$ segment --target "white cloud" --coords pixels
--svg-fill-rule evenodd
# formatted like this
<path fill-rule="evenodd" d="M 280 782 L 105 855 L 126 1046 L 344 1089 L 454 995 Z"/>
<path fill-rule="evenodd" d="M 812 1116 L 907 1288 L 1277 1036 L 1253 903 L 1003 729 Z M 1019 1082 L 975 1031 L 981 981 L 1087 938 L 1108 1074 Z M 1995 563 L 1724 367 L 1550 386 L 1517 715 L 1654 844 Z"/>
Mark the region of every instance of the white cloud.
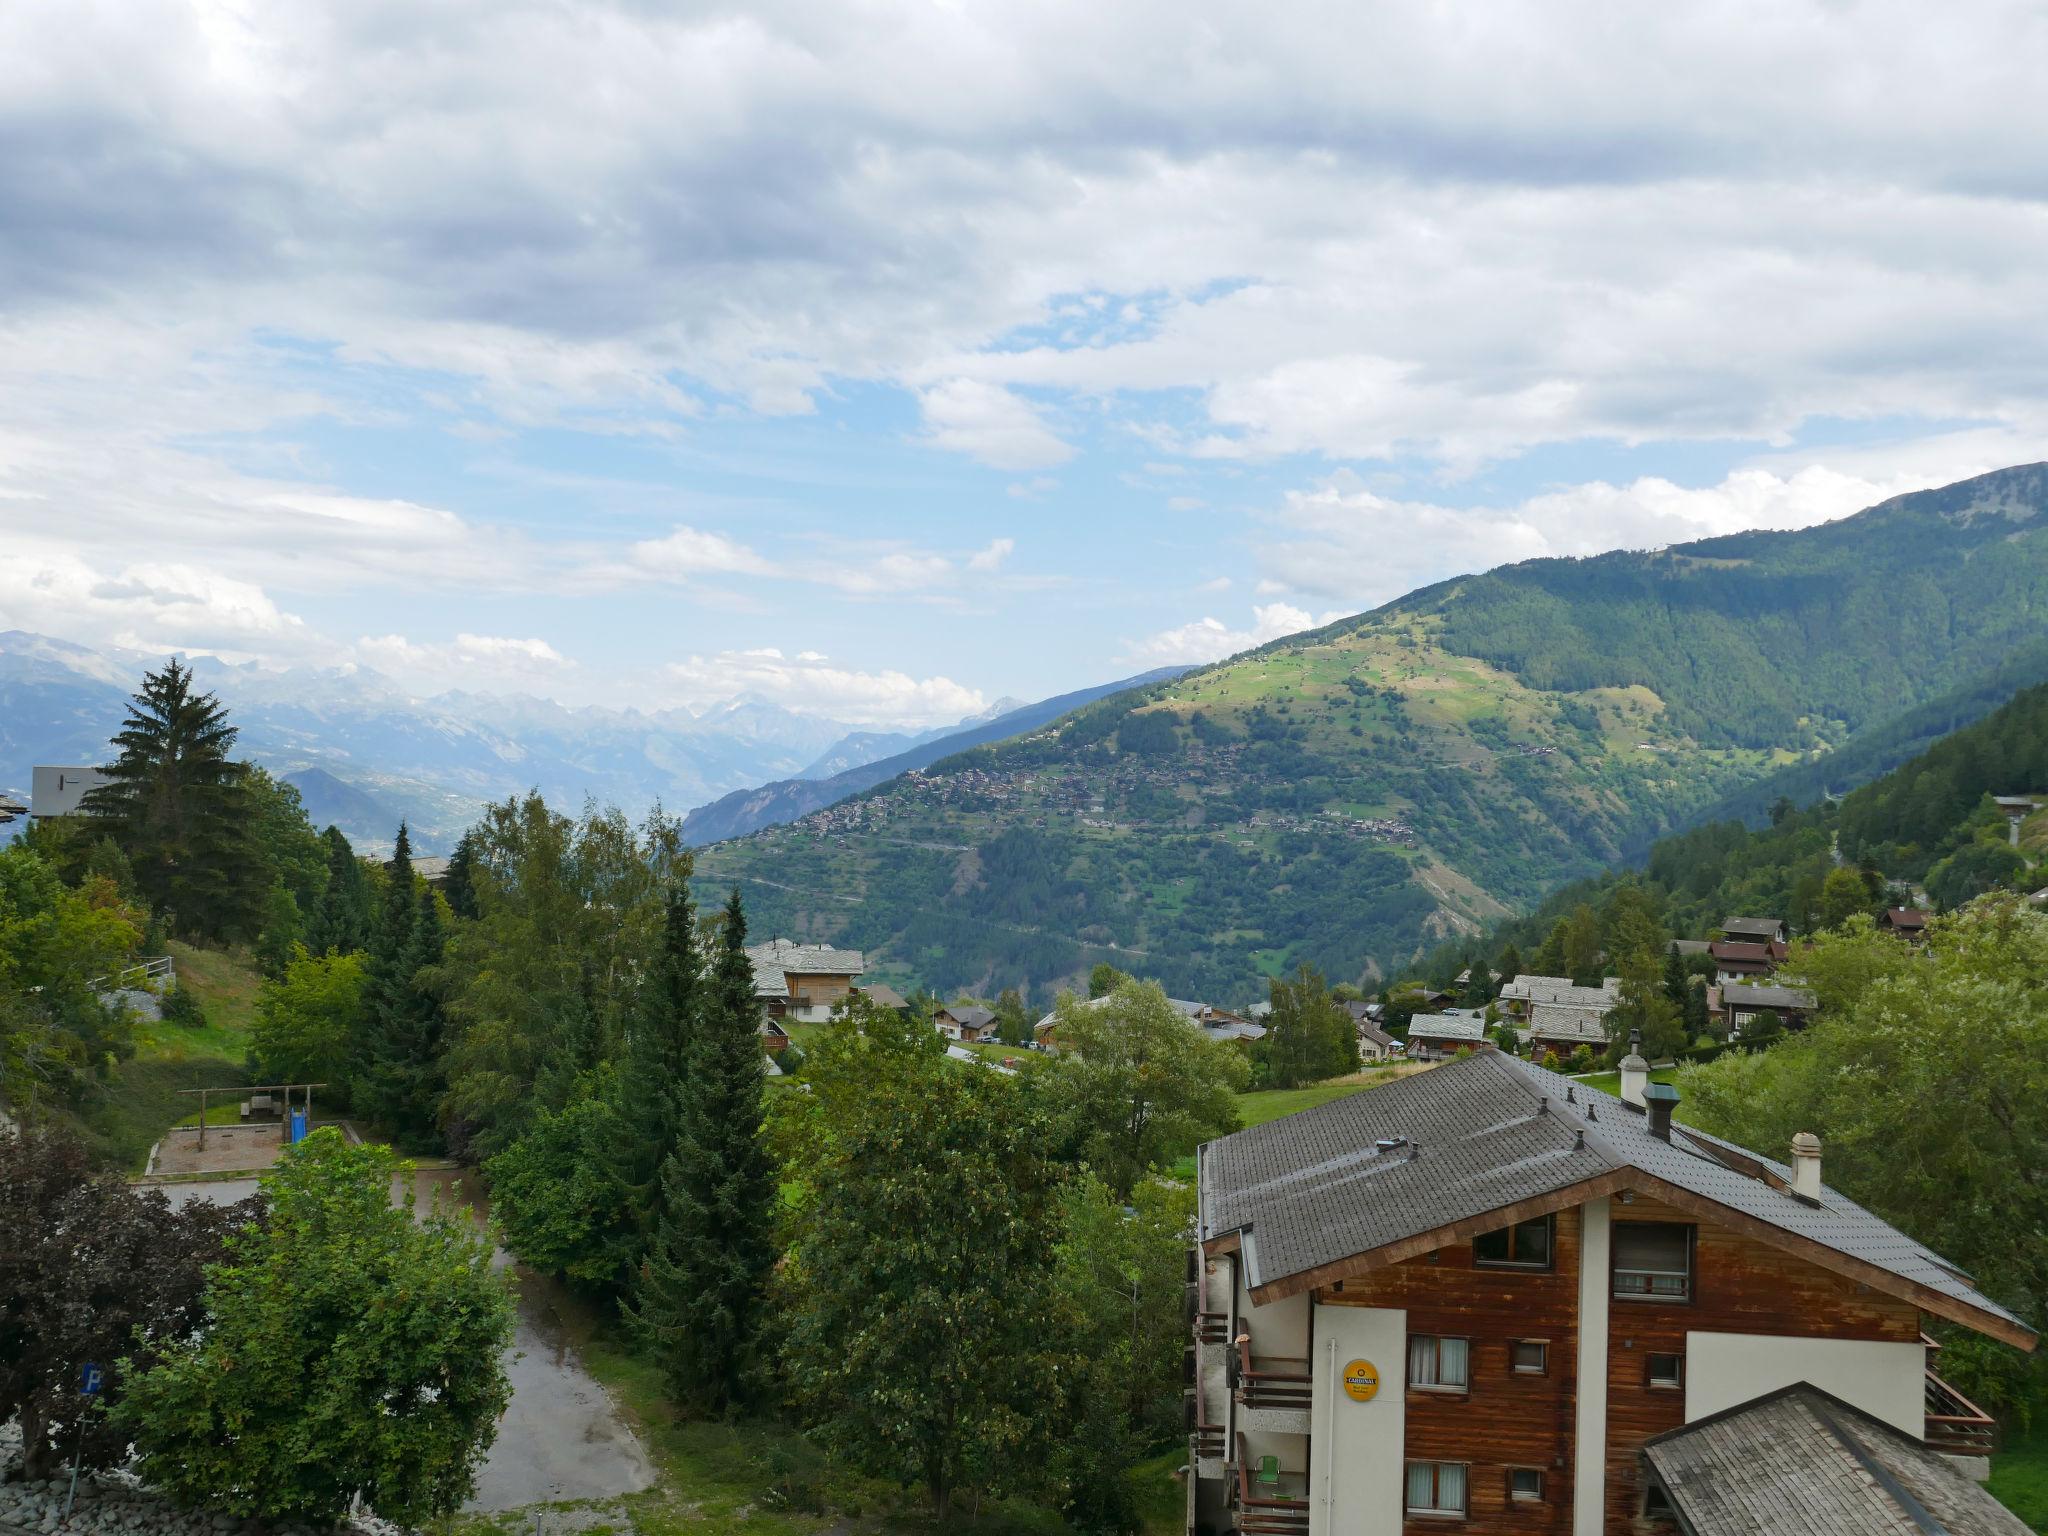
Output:
<path fill-rule="evenodd" d="M 1189 496 L 1177 496 L 1169 498 L 1167 505 L 1170 511 L 1191 511 L 1203 509 L 1209 504 L 1201 498 Z"/>
<path fill-rule="evenodd" d="M 968 570 L 980 572 L 992 572 L 998 569 L 1015 550 L 1015 540 L 1003 536 L 993 540 L 984 548 L 970 556 L 965 563 Z"/>
<path fill-rule="evenodd" d="M 1986 449 L 1982 441 L 1965 436 L 1944 452 L 1915 455 L 1922 468 L 1911 472 L 1877 454 L 1863 474 L 1823 465 L 1740 468 L 1712 486 L 1688 488 L 1655 476 L 1620 485 L 1594 481 L 1546 492 L 1507 506 L 1450 507 L 1382 496 L 1343 471 L 1306 490 L 1292 492 L 1272 519 L 1283 535 L 1261 542 L 1262 590 L 1292 590 L 1367 608 L 1450 576 L 1545 556 L 1584 556 L 1618 548 L 1653 548 L 1755 528 L 1792 529 L 1840 518 L 1900 494 L 1980 473 L 2006 460 L 1971 458 Z"/>
<path fill-rule="evenodd" d="M 919 398 L 925 426 L 924 440 L 936 447 L 965 453 L 994 468 L 1016 471 L 1053 467 L 1073 457 L 1073 449 L 1045 426 L 1035 406 L 1004 387 L 968 378 L 953 378 L 924 389 Z"/>
<path fill-rule="evenodd" d="M 1232 578 L 1225 576 L 1219 576 L 1198 584 L 1194 589 L 1197 593 L 1207 594 L 1218 593 L 1230 590 L 1233 584 Z"/>
<path fill-rule="evenodd" d="M 771 562 L 727 535 L 678 525 L 671 533 L 659 539 L 638 542 L 631 548 L 632 563 L 640 570 L 660 577 L 681 578 L 713 574 L 768 575 L 774 568 Z"/>
<path fill-rule="evenodd" d="M 261 588 L 205 568 L 177 562 L 141 562 L 102 569 L 67 551 L 38 549 L 15 542 L 0 561 L 0 628 L 17 628 L 90 644 L 160 652 L 179 651 L 213 654 L 235 661 L 300 654 L 311 639 L 301 619 L 281 609 Z"/>
<path fill-rule="evenodd" d="M 1318 622 L 1306 610 L 1284 603 L 1254 606 L 1251 626 L 1238 630 L 1209 615 L 1126 645 L 1127 659 L 1150 666 L 1205 663 L 1219 660 L 1337 617 L 1331 613 Z"/>
<path fill-rule="evenodd" d="M 676 701 L 698 709 L 742 694 L 760 695 L 795 711 L 820 715 L 851 724 L 917 726 L 948 724 L 987 708 L 984 695 L 941 675 L 918 678 L 897 670 L 868 671 L 832 665 L 827 657 L 812 650 L 788 657 L 774 647 L 691 656 L 664 668 L 665 683 Z"/>
<path fill-rule="evenodd" d="M 416 641 L 399 634 L 361 637 L 349 650 L 354 658 L 419 693 L 430 694 L 453 689 L 492 691 L 548 691 L 574 664 L 547 641 L 536 637 L 509 637 L 459 633 L 448 642 Z"/>

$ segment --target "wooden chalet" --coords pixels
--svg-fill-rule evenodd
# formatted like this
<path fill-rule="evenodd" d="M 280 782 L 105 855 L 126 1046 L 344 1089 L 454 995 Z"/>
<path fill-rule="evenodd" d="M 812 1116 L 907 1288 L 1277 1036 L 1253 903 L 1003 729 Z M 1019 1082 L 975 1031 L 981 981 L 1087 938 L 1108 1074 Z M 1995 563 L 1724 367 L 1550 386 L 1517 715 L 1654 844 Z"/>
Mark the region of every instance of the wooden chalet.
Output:
<path fill-rule="evenodd" d="M 1748 943 L 1784 944 L 1789 938 L 1784 920 L 1774 917 L 1746 917 L 1730 916 L 1723 919 L 1720 936 L 1729 940 Z"/>
<path fill-rule="evenodd" d="M 1732 1038 L 1779 1028 L 1790 1029 L 1802 1028 L 1810 1019 L 1816 1006 L 1814 993 L 1805 989 L 1731 982 L 1718 987 L 1710 998 L 1710 1006 Z"/>
<path fill-rule="evenodd" d="M 866 966 L 860 951 L 838 949 L 822 945 L 802 945 L 779 937 L 745 951 L 754 972 L 755 994 L 768 1018 L 792 1018 L 805 1022 L 821 1022 L 829 1018 L 833 1007 L 850 992 Z"/>
<path fill-rule="evenodd" d="M 1787 956 L 1788 948 L 1784 942 L 1753 942 L 1724 939 L 1710 941 L 1709 951 L 1714 967 L 1716 983 L 1738 982 L 1766 977 L 1774 973 Z"/>
<path fill-rule="evenodd" d="M 956 1003 L 942 1007 L 933 1014 L 933 1024 L 946 1039 L 967 1043 L 980 1043 L 996 1039 L 999 1032 L 999 1019 L 990 1009 L 976 1004 Z"/>
<path fill-rule="evenodd" d="M 1469 1057 L 1206 1144 L 1198 1155 L 1198 1232 L 1189 1262 L 1189 1531 L 1321 1536 L 1419 1536 L 1444 1530 L 1577 1536 L 1681 1531 L 1708 1536 L 1836 1529 L 1817 1525 L 1676 1524 L 1674 1482 L 1697 1507 L 1738 1507 L 1763 1469 L 1715 1454 L 1717 1429 L 1795 1389 L 1812 1389 L 1856 1418 L 1856 1436 L 1882 1461 L 1921 1470 L 1943 1456 L 1983 1457 L 1996 1427 L 1932 1373 L 1924 1327 L 1931 1316 L 2031 1350 L 2035 1334 L 1946 1262 L 1823 1184 L 1819 1141 L 1802 1134 L 1782 1162 L 1673 1123 L 1676 1089 L 1651 1084 L 1640 1056 L 1625 1060 L 1619 1097 L 1483 1047 Z M 1829 1462 L 1788 1462 L 1788 1477 L 1821 1479 Z M 1873 1519 L 1843 1532 L 1914 1529 Z M 1778 1503 L 1801 1490 L 1780 1481 Z"/>
<path fill-rule="evenodd" d="M 1887 910 L 1878 921 L 1878 927 L 1916 944 L 1924 939 L 1929 916 L 1927 910 L 1916 908 L 1894 907 Z"/>

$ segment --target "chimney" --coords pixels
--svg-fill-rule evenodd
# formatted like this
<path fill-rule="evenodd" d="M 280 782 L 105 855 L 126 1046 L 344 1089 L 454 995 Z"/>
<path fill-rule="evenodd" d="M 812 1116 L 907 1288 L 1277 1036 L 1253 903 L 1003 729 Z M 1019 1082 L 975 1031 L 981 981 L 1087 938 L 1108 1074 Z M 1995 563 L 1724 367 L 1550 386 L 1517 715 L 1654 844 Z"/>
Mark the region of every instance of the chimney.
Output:
<path fill-rule="evenodd" d="M 1821 1158 L 1822 1146 L 1819 1138 L 1811 1132 L 1799 1132 L 1792 1140 L 1793 1194 L 1802 1200 L 1815 1205 L 1820 1204 L 1822 1192 Z"/>
<path fill-rule="evenodd" d="M 1640 1031 L 1631 1031 L 1629 1052 L 1619 1064 L 1620 1084 L 1619 1089 L 1621 1100 L 1639 1110 L 1645 1108 L 1645 1089 L 1648 1083 L 1649 1063 L 1639 1054 Z"/>
<path fill-rule="evenodd" d="M 1671 1085 L 1658 1083 L 1649 1085 L 1643 1090 L 1651 1134 L 1666 1142 L 1670 1140 L 1672 1114 L 1680 1100 L 1679 1092 Z"/>

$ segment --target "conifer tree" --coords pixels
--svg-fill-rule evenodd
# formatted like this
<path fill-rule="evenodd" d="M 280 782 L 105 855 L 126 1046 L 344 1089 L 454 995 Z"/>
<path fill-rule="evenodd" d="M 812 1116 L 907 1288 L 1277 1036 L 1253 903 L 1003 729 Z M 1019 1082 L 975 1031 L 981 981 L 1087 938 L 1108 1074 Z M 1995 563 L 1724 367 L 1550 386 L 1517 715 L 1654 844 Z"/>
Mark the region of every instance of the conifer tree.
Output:
<path fill-rule="evenodd" d="M 372 896 L 361 865 L 345 835 L 331 824 L 323 834 L 328 880 L 307 927 L 305 941 L 309 952 L 315 955 L 355 953 L 368 947 L 372 924 Z"/>
<path fill-rule="evenodd" d="M 416 1133 L 419 1128 L 406 1122 L 414 1100 L 409 1088 L 421 1019 L 414 984 L 423 909 L 433 920 L 433 931 L 426 937 L 438 963 L 440 944 L 439 926 L 430 891 L 418 894 L 411 864 L 409 829 L 401 822 L 392 859 L 387 866 L 389 877 L 370 946 L 362 1032 L 354 1056 L 351 1089 L 356 1108 L 399 1129 Z"/>
<path fill-rule="evenodd" d="M 248 872 L 258 861 L 250 818 L 243 813 L 247 765 L 228 757 L 238 734 L 215 695 L 194 691 L 192 672 L 174 658 L 162 671 L 147 673 L 114 740 L 120 755 L 101 770 L 105 782 L 87 794 L 81 809 L 101 821 L 129 860 L 139 890 L 155 910 L 170 912 L 180 930 L 212 936 L 255 932 L 268 883 L 251 882 Z"/>
<path fill-rule="evenodd" d="M 662 946 L 647 977 L 628 1043 L 628 1067 L 622 1085 L 627 1122 L 634 1128 L 620 1149 L 622 1181 L 632 1190 L 650 1231 L 663 1208 L 659 1185 L 662 1167 L 678 1146 L 683 1118 L 683 1080 L 690 1067 L 690 1047 L 700 1028 L 699 1014 L 706 1002 L 707 983 L 695 936 L 695 909 L 685 879 L 678 875 L 673 879 L 665 901 Z"/>
<path fill-rule="evenodd" d="M 676 1146 L 661 1170 L 661 1219 L 642 1275 L 633 1320 L 655 1352 L 675 1400 L 704 1414 L 721 1414 L 746 1399 L 756 1364 L 764 1287 L 774 1256 L 770 1230 L 775 1183 L 760 1135 L 763 1115 L 762 1052 L 752 966 L 745 952 L 745 918 L 737 888 L 724 908 L 722 933 L 698 1026 L 684 1043 L 685 1068 L 678 1082 L 679 1131 Z"/>
<path fill-rule="evenodd" d="M 475 919 L 479 914 L 474 877 L 478 839 L 473 829 L 464 832 L 451 855 L 444 883 L 444 894 L 453 915 L 465 919 Z"/>

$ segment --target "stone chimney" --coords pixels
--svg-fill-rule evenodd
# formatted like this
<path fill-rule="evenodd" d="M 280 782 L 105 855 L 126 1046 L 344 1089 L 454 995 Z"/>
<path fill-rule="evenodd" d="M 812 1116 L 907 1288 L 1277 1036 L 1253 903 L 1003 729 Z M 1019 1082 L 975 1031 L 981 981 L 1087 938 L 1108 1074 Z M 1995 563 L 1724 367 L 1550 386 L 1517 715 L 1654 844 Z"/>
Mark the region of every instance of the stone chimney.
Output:
<path fill-rule="evenodd" d="M 1649 1063 L 1640 1055 L 1640 1031 L 1631 1031 L 1629 1052 L 1619 1063 L 1619 1091 L 1621 1100 L 1639 1110 L 1645 1109 L 1645 1089 L 1648 1083 Z"/>
<path fill-rule="evenodd" d="M 1822 1195 L 1821 1140 L 1811 1132 L 1799 1132 L 1792 1140 L 1792 1192 L 1801 1199 L 1819 1205 Z"/>

